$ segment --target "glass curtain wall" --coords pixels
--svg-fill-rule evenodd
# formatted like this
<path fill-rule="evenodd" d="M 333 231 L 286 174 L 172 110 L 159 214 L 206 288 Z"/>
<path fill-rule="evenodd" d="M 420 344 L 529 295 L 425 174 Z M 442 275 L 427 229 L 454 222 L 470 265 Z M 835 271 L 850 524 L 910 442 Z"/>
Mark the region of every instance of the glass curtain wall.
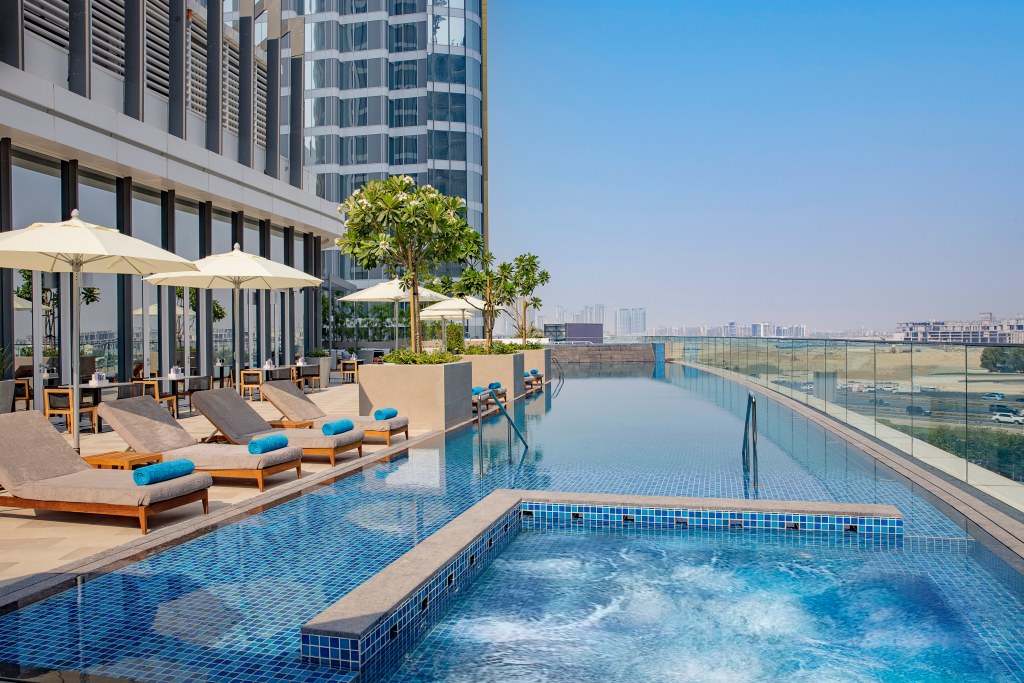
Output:
<path fill-rule="evenodd" d="M 306 288 L 297 290 L 292 298 L 294 346 L 295 354 L 304 355 L 307 350 L 305 343 L 305 302 L 310 292 L 315 292 L 315 289 Z M 300 234 L 294 238 L 294 258 L 293 267 L 299 270 L 306 271 L 304 247 L 304 240 Z"/>
<path fill-rule="evenodd" d="M 86 273 L 81 276 L 81 318 L 80 352 L 82 359 L 82 376 L 93 374 L 90 370 L 112 376 L 117 373 L 118 365 L 117 276 L 110 274 L 96 274 Z M 79 174 L 79 212 L 81 220 L 116 229 L 117 221 L 115 179 L 83 170 Z"/>
<path fill-rule="evenodd" d="M 194 373 L 198 368 L 198 328 L 197 324 L 198 308 L 198 296 L 195 289 L 190 288 L 188 326 L 185 325 L 185 295 L 184 288 L 175 288 L 176 309 L 175 314 L 176 364 L 184 368 L 185 361 L 185 349 L 188 349 L 190 371 Z M 175 205 L 175 244 L 177 254 L 191 261 L 200 259 L 200 226 L 198 204 L 177 198 Z"/>
<path fill-rule="evenodd" d="M 12 200 L 13 224 L 15 228 L 23 228 L 35 222 L 60 221 L 61 192 L 60 163 L 53 160 L 17 153 L 12 155 Z M 15 293 L 22 301 L 16 302 L 14 318 L 15 360 L 15 376 L 32 376 L 33 348 L 32 309 L 24 306 L 32 304 L 32 271 L 21 270 L 13 274 Z M 49 274 L 41 274 L 42 329 L 40 342 L 43 356 L 38 362 L 56 364 L 59 340 L 58 321 L 59 309 L 55 277 Z"/>
<path fill-rule="evenodd" d="M 159 366 L 159 342 L 158 327 L 159 315 L 162 308 L 159 298 L 160 288 L 143 282 L 141 276 L 131 276 L 133 292 L 133 375 L 142 376 L 144 359 L 148 355 L 150 369 L 156 371 Z M 131 203 L 133 236 L 156 246 L 162 246 L 162 233 L 161 198 L 159 192 L 145 188 L 133 187 Z M 143 329 L 148 320 L 148 347 Z M 144 309 L 149 315 L 143 315 Z"/>
<path fill-rule="evenodd" d="M 257 360 L 257 353 L 261 350 L 257 348 L 258 330 L 258 302 L 261 292 L 257 290 L 242 290 L 240 300 L 244 302 L 243 323 L 244 336 L 243 347 L 243 360 L 251 367 L 262 364 L 262 359 Z M 252 219 L 245 219 L 244 224 L 242 250 L 254 255 L 261 255 L 259 239 L 259 223 Z"/>
<path fill-rule="evenodd" d="M 277 364 L 291 364 L 293 359 L 284 357 L 285 349 L 283 333 L 285 329 L 285 315 L 284 292 L 277 290 L 272 290 L 270 294 L 270 351 L 269 355 L 273 358 Z M 272 225 L 271 230 L 269 259 L 278 263 L 285 263 L 285 244 L 284 229 Z"/>
<path fill-rule="evenodd" d="M 213 362 L 221 362 L 227 365 L 231 365 L 232 353 L 232 332 L 233 328 L 232 303 L 233 294 L 231 290 L 215 289 L 212 293 L 213 304 L 212 308 L 213 320 Z M 233 247 L 231 237 L 231 216 L 226 212 L 214 211 L 212 218 L 212 228 L 211 255 L 230 252 Z"/>

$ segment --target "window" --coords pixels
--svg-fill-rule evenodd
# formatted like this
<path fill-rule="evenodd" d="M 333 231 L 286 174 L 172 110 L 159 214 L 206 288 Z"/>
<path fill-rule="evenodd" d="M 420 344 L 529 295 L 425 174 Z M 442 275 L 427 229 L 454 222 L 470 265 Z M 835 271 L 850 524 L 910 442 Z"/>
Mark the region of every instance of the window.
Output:
<path fill-rule="evenodd" d="M 304 115 L 305 119 L 304 124 L 307 127 L 333 125 L 328 115 L 328 98 L 324 97 L 306 98 L 304 110 Z"/>
<path fill-rule="evenodd" d="M 357 14 L 366 13 L 368 8 L 368 0 L 338 0 L 339 5 L 338 10 L 340 14 Z"/>
<path fill-rule="evenodd" d="M 342 199 L 349 197 L 356 189 L 360 189 L 371 177 L 367 174 L 351 174 L 347 175 L 343 175 L 341 181 L 341 195 Z"/>
<path fill-rule="evenodd" d="M 482 127 L 482 101 L 477 97 L 470 94 L 467 98 L 467 113 L 466 120 L 469 125 L 479 126 Z"/>
<path fill-rule="evenodd" d="M 367 136 L 340 137 L 340 164 L 344 165 L 363 164 L 368 163 L 368 143 Z"/>
<path fill-rule="evenodd" d="M 405 98 L 389 101 L 389 127 L 402 127 L 418 125 L 418 102 L 417 98 Z"/>
<path fill-rule="evenodd" d="M 482 32 L 480 24 L 468 19 L 466 21 L 466 37 L 465 46 L 469 49 L 477 52 L 481 52 L 482 36 Z"/>
<path fill-rule="evenodd" d="M 304 63 L 305 77 L 305 88 L 309 89 L 330 87 L 327 76 L 328 72 L 328 60 L 322 59 L 307 61 Z"/>
<path fill-rule="evenodd" d="M 391 15 L 399 15 L 412 14 L 416 12 L 416 0 L 390 0 L 389 5 L 389 11 Z"/>
<path fill-rule="evenodd" d="M 467 176 L 466 171 L 437 169 L 429 171 L 429 180 L 430 184 L 444 194 L 465 197 L 467 186 Z"/>
<path fill-rule="evenodd" d="M 314 22 L 306 25 L 305 32 L 305 49 L 308 53 L 309 51 L 329 49 L 332 47 L 328 42 L 328 22 Z"/>
<path fill-rule="evenodd" d="M 389 89 L 394 90 L 401 89 L 414 88 L 418 86 L 417 67 L 417 62 L 413 60 L 389 63 Z"/>
<path fill-rule="evenodd" d="M 340 110 L 340 127 L 364 126 L 367 125 L 368 104 L 368 98 L 363 97 L 339 100 Z"/>
<path fill-rule="evenodd" d="M 448 44 L 452 46 L 465 46 L 466 38 L 466 21 L 464 17 L 458 16 L 451 16 L 448 21 L 449 29 Z"/>
<path fill-rule="evenodd" d="M 449 120 L 449 93 L 443 92 L 432 92 L 428 94 L 429 109 L 428 107 L 428 119 L 436 121 L 445 121 Z"/>
<path fill-rule="evenodd" d="M 457 131 L 450 131 L 434 130 L 429 132 L 429 155 L 430 159 L 461 161 L 466 161 L 466 133 Z"/>
<path fill-rule="evenodd" d="M 479 89 L 482 87 L 482 67 L 480 62 L 470 56 L 467 61 L 467 86 Z"/>
<path fill-rule="evenodd" d="M 416 136 L 389 137 L 389 152 L 390 164 L 395 165 L 415 164 L 418 160 L 418 141 Z"/>
<path fill-rule="evenodd" d="M 316 135 L 314 136 L 306 136 L 305 141 L 305 162 L 308 164 L 322 164 L 331 163 L 330 150 L 332 143 L 336 136 L 328 135 Z"/>
<path fill-rule="evenodd" d="M 462 93 L 431 92 L 429 96 L 429 119 L 436 121 L 466 122 L 466 95 Z"/>
<path fill-rule="evenodd" d="M 344 90 L 367 87 L 368 64 L 367 60 L 356 60 L 349 62 L 344 62 L 340 63 L 341 75 L 339 88 Z"/>
<path fill-rule="evenodd" d="M 430 32 L 429 43 L 439 45 L 447 45 L 449 38 L 449 30 L 448 25 L 449 17 L 438 14 L 430 15 Z"/>
<path fill-rule="evenodd" d="M 428 79 L 436 83 L 466 84 L 467 74 L 467 58 L 463 55 L 436 53 L 428 56 Z"/>
<path fill-rule="evenodd" d="M 349 24 L 343 24 L 338 27 L 338 44 L 340 52 L 359 51 L 368 49 L 368 26 L 366 22 Z"/>
<path fill-rule="evenodd" d="M 413 51 L 417 49 L 416 27 L 416 23 L 407 23 L 389 27 L 389 52 L 394 53 L 400 52 Z"/>

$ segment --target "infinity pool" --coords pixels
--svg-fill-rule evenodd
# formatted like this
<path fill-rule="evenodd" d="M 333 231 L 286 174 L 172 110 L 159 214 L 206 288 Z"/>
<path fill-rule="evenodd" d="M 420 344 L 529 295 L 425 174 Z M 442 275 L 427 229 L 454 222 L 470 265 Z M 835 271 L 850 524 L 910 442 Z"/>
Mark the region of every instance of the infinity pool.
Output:
<path fill-rule="evenodd" d="M 47 671 L 86 672 L 94 676 L 147 681 L 280 681 L 347 680 L 342 672 L 304 666 L 300 660 L 298 627 L 493 490 L 508 487 L 587 492 L 762 498 L 895 504 L 904 514 L 907 539 L 937 539 L 944 552 L 918 553 L 935 573 L 957 564 L 970 565 L 972 581 L 984 584 L 986 599 L 957 617 L 992 651 L 998 648 L 1008 676 L 1024 671 L 1019 600 L 993 576 L 1005 567 L 987 557 L 960 528 L 853 448 L 767 398 L 760 399 L 760 488 L 754 492 L 742 477 L 740 450 L 746 392 L 739 386 L 708 374 L 670 365 L 664 379 L 655 379 L 651 368 L 634 364 L 620 368 L 584 368 L 594 376 L 569 378 L 556 394 L 549 386 L 544 394 L 516 405 L 515 415 L 531 446 L 524 458 L 520 448 L 508 449 L 506 426 L 496 417 L 485 421 L 482 435 L 470 427 L 411 451 L 408 457 L 384 463 L 64 593 L 0 618 L 0 675 L 25 679 Z M 963 591 L 966 596 L 982 595 L 972 588 Z"/>

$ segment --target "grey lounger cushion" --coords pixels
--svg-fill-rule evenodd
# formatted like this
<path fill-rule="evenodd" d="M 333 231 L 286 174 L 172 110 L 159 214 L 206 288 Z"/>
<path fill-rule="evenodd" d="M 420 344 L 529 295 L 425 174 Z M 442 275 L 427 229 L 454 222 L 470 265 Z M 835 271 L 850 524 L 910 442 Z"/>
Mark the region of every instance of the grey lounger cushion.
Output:
<path fill-rule="evenodd" d="M 101 503 L 137 506 L 165 500 L 204 489 L 212 485 L 212 479 L 208 474 L 195 473 L 166 482 L 145 486 L 135 485 L 131 471 L 94 470 L 78 455 L 40 412 L 35 410 L 0 415 L 0 433 L 7 435 L 4 446 L 0 451 L 0 484 L 17 497 L 38 500 L 83 503 Z"/>
<path fill-rule="evenodd" d="M 219 429 L 232 441 L 238 444 L 247 444 L 250 440 L 280 433 L 289 439 L 289 444 L 306 449 L 332 449 L 348 445 L 363 440 L 364 432 L 358 428 L 337 436 L 325 436 L 319 430 L 305 429 L 274 429 L 243 399 L 231 387 L 195 393 L 192 398 L 194 405 Z"/>
<path fill-rule="evenodd" d="M 244 469 L 256 470 L 301 458 L 301 448 L 292 446 L 262 455 L 251 455 L 245 446 L 222 444 L 200 444 L 162 407 L 150 395 L 101 403 L 99 413 L 136 452 L 162 453 L 165 460 L 186 458 L 193 461 L 197 469 L 211 470 Z"/>
<path fill-rule="evenodd" d="M 261 384 L 261 391 L 268 400 L 289 420 L 298 421 L 317 420 L 327 415 L 321 409 L 290 381 L 272 381 Z"/>
<path fill-rule="evenodd" d="M 265 396 L 287 419 L 297 421 L 313 421 L 315 428 L 319 429 L 324 423 L 344 419 L 350 419 L 355 423 L 357 428 L 368 431 L 390 431 L 408 426 L 408 417 L 400 416 L 384 421 L 375 420 L 372 416 L 329 416 L 291 382 L 283 381 L 265 382 L 261 388 Z"/>
<path fill-rule="evenodd" d="M 101 403 L 98 409 L 99 416 L 108 422 L 134 451 L 144 453 L 164 453 L 196 444 L 197 440 L 193 437 L 172 417 L 167 409 L 159 405 L 153 397 L 147 395 Z"/>
<path fill-rule="evenodd" d="M 143 506 L 177 497 L 207 488 L 212 485 L 212 477 L 205 473 L 195 473 L 167 481 L 145 486 L 136 485 L 131 471 L 91 469 L 38 481 L 24 483 L 14 488 L 11 493 L 21 498 L 48 501 L 86 503 L 99 503 L 116 505 Z"/>
<path fill-rule="evenodd" d="M 302 450 L 299 446 L 293 445 L 259 455 L 249 454 L 247 446 L 226 444 L 195 444 L 163 453 L 164 461 L 184 458 L 192 461 L 198 469 L 209 470 L 229 470 L 262 469 L 283 463 L 302 459 Z"/>

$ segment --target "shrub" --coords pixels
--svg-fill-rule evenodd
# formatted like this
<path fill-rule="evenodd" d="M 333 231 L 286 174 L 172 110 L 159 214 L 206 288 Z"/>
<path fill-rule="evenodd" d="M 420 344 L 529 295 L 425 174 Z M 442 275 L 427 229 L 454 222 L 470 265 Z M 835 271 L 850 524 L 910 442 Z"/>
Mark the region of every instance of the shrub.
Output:
<path fill-rule="evenodd" d="M 384 363 L 390 363 L 408 365 L 419 365 L 442 364 L 460 361 L 460 356 L 454 354 L 446 351 L 426 352 L 420 352 L 418 353 L 406 348 L 402 348 L 390 352 L 383 357 Z"/>
<path fill-rule="evenodd" d="M 463 340 L 464 330 L 462 324 L 454 322 L 447 323 L 447 345 L 446 349 L 449 353 L 458 354 L 463 353 L 464 338 Z"/>
<path fill-rule="evenodd" d="M 320 358 L 329 356 L 328 350 L 321 348 L 315 348 L 306 352 L 306 357 L 315 358 Z"/>

